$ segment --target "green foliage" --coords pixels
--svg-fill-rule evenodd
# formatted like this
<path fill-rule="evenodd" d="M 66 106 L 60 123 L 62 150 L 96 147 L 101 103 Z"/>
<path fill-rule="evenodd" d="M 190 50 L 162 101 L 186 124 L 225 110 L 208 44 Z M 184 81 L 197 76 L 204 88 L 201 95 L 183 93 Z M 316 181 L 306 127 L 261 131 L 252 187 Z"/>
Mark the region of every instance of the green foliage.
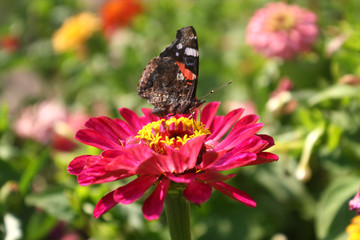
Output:
<path fill-rule="evenodd" d="M 100 30 L 83 45 L 85 52 L 55 53 L 51 42 L 54 33 L 67 18 L 85 10 L 98 13 L 97 1 L 79 0 L 54 1 L 44 0 L 31 0 L 16 1 L 0 0 L 0 40 L 5 36 L 16 36 L 19 45 L 13 52 L 0 47 L 0 237 L 6 237 L 5 229 L 13 228 L 22 234 L 22 239 L 59 239 L 69 234 L 75 234 L 81 239 L 169 239 L 165 216 L 156 221 L 148 222 L 141 215 L 141 200 L 130 205 L 118 206 L 98 219 L 92 218 L 92 210 L 102 196 L 125 183 L 121 181 L 86 187 L 79 186 L 75 177 L 67 173 L 67 165 L 74 157 L 84 154 L 99 154 L 97 149 L 79 145 L 70 152 L 60 152 L 49 139 L 42 141 L 32 138 L 25 138 L 17 132 L 16 121 L 26 107 L 50 99 L 55 99 L 65 105 L 70 113 L 80 110 L 91 116 L 105 115 L 118 118 L 117 108 L 128 107 L 139 113 L 141 108 L 151 106 L 137 95 L 137 84 L 144 68 L 150 59 L 158 55 L 174 38 L 177 29 L 192 24 L 198 33 L 200 56 L 200 70 L 197 96 L 200 97 L 229 81 L 234 81 L 231 85 L 209 96 L 206 101 L 222 101 L 220 112 L 226 113 L 233 104 L 250 109 L 248 102 L 252 103 L 265 126 L 262 132 L 274 136 L 275 146 L 270 150 L 281 157 L 278 162 L 263 166 L 254 166 L 241 169 L 230 183 L 254 197 L 258 207 L 250 209 L 214 191 L 210 200 L 200 206 L 190 206 L 193 239 L 268 239 L 285 236 L 289 239 L 347 239 L 345 229 L 354 213 L 348 211 L 348 201 L 357 193 L 359 181 L 360 137 L 360 84 L 347 85 L 340 81 L 344 75 L 360 76 L 360 43 L 358 0 L 290 1 L 312 10 L 317 14 L 321 35 L 311 52 L 303 54 L 290 61 L 266 59 L 253 51 L 245 42 L 246 26 L 254 11 L 271 1 L 264 0 L 254 1 L 200 1 L 142 0 L 143 10 L 130 24 L 121 27 L 114 38 L 108 39 Z M 283 77 L 289 77 L 294 84 L 283 104 L 272 112 L 267 103 Z M 342 43 L 329 51 L 330 43 L 340 36 L 344 36 Z M 16 221 L 9 223 L 9 215 Z M 287 108 L 294 102 L 294 108 Z"/>

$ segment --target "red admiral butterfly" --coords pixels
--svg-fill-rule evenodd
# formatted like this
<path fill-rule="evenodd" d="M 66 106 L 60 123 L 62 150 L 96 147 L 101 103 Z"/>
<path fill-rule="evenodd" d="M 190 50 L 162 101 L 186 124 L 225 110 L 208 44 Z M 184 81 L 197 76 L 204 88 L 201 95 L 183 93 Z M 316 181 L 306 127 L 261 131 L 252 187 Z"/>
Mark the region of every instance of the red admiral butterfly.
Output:
<path fill-rule="evenodd" d="M 175 39 L 159 56 L 152 59 L 146 67 L 139 81 L 138 88 L 138 95 L 148 100 L 148 102 L 154 106 L 152 113 L 157 116 L 162 117 L 168 114 L 185 114 L 192 113 L 205 102 L 196 98 L 196 91 L 198 79 L 199 55 L 197 37 L 195 30 L 191 25 L 178 30 Z"/>

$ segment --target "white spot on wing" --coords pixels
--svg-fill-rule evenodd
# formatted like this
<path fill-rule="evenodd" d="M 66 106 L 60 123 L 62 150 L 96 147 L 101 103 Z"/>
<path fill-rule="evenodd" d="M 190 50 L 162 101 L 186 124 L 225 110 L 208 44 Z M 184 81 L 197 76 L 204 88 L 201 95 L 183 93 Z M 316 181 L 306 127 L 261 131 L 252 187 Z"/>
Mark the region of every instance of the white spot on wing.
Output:
<path fill-rule="evenodd" d="M 182 73 L 178 73 L 177 75 L 177 79 L 178 81 L 182 81 L 186 79 L 185 78 L 183 74 Z"/>
<path fill-rule="evenodd" d="M 196 49 L 192 48 L 185 48 L 185 55 L 196 57 L 200 56 L 199 55 L 199 53 Z"/>
<path fill-rule="evenodd" d="M 182 47 L 183 47 L 181 43 L 178 43 L 176 46 L 177 49 L 182 49 Z"/>
<path fill-rule="evenodd" d="M 177 52 L 174 54 L 177 56 L 179 56 L 179 53 Z"/>

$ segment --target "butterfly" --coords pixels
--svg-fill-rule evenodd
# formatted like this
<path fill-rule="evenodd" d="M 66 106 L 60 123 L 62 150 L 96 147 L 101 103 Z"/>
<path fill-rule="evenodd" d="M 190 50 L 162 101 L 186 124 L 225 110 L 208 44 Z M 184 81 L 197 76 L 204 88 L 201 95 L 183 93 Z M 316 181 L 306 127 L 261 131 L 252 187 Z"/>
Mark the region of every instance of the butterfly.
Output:
<path fill-rule="evenodd" d="M 154 106 L 152 113 L 157 116 L 162 117 L 171 114 L 191 114 L 205 102 L 200 100 L 196 97 L 196 91 L 198 79 L 199 65 L 199 54 L 197 37 L 195 29 L 191 26 L 181 28 L 177 31 L 175 40 L 157 57 L 153 58 L 146 66 L 139 81 L 138 88 L 138 95 L 148 100 L 148 102 Z"/>

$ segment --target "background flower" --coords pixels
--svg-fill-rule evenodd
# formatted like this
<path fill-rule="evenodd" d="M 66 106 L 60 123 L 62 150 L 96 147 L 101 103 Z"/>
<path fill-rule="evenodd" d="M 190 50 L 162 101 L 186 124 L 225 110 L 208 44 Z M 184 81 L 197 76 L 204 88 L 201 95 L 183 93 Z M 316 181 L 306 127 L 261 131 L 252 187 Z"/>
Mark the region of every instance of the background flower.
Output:
<path fill-rule="evenodd" d="M 125 26 L 129 24 L 133 19 L 137 15 L 141 12 L 143 8 L 141 4 L 136 0 L 109 0 L 104 3 L 100 10 L 100 14 L 103 22 L 103 28 L 106 35 L 108 36 L 112 35 L 117 28 Z"/>
<path fill-rule="evenodd" d="M 268 57 L 279 57 L 287 60 L 292 58 L 297 54 L 301 52 L 308 51 L 315 42 L 318 35 L 318 28 L 316 24 L 317 19 L 316 15 L 312 12 L 295 5 L 289 5 L 285 3 L 280 2 L 276 3 L 269 3 L 267 6 L 256 11 L 254 15 L 250 20 L 247 27 L 246 39 L 247 43 L 254 47 L 259 52 Z"/>
<path fill-rule="evenodd" d="M 4 50 L 10 53 L 15 52 L 18 50 L 20 45 L 18 37 L 11 35 L 7 35 L 5 36 L 1 36 L 0 39 L 0 50 Z"/>
<path fill-rule="evenodd" d="M 357 216 L 353 218 L 350 225 L 347 226 L 346 231 L 347 232 L 349 236 L 348 236 L 347 240 L 356 240 L 360 238 L 360 216 Z"/>
<path fill-rule="evenodd" d="M 271 96 L 269 100 L 266 105 L 267 109 L 271 112 L 275 114 L 281 115 L 285 115 L 290 114 L 295 111 L 295 110 L 297 106 L 297 101 L 292 94 L 291 91 L 293 88 L 293 84 L 292 82 L 289 78 L 285 77 L 280 80 L 276 90 L 271 93 Z"/>
<path fill-rule="evenodd" d="M 65 20 L 61 27 L 53 34 L 52 41 L 54 52 L 61 53 L 69 51 L 78 51 L 83 48 L 85 43 L 94 33 L 100 29 L 101 25 L 100 19 L 94 14 L 89 12 L 83 12 L 76 15 Z"/>
<path fill-rule="evenodd" d="M 360 214 L 360 188 L 359 190 L 355 196 L 354 197 L 354 198 L 349 201 L 349 209 L 351 210 L 355 210 L 357 214 Z"/>
<path fill-rule="evenodd" d="M 48 144 L 60 151 L 71 151 L 75 149 L 77 145 L 73 140 L 74 135 L 77 130 L 81 128 L 82 124 L 88 117 L 87 115 L 81 112 L 70 113 L 65 107 L 65 106 L 54 100 L 49 100 L 24 108 L 16 120 L 13 127 L 15 132 L 19 137 L 32 139 L 43 144 Z"/>

